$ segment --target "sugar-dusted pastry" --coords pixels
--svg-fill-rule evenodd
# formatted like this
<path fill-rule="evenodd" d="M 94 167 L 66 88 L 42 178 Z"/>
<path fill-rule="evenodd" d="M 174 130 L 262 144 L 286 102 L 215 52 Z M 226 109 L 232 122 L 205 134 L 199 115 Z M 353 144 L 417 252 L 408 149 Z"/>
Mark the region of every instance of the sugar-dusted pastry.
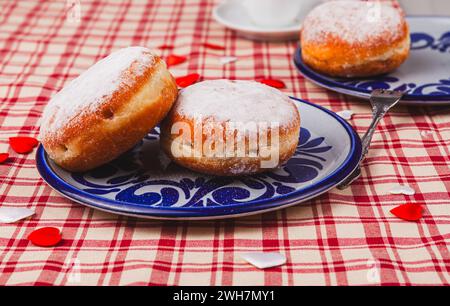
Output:
<path fill-rule="evenodd" d="M 318 72 L 337 77 L 360 77 L 377 75 L 389 72 L 399 67 L 408 58 L 410 47 L 410 39 L 408 27 L 402 12 L 392 6 L 375 2 L 353 1 L 329 1 L 312 10 L 304 20 L 301 36 L 302 59 L 309 66 Z"/>
<path fill-rule="evenodd" d="M 178 90 L 173 78 L 166 68 L 165 62 L 144 47 L 128 47 L 115 52 L 95 64 L 72 81 L 54 96 L 45 109 L 42 120 L 40 131 L 40 139 L 48 155 L 60 166 L 70 171 L 83 171 L 91 169 L 110 161 L 131 148 L 149 132 L 167 113 L 176 99 Z"/>
<path fill-rule="evenodd" d="M 300 118 L 297 108 L 288 96 L 278 90 L 259 83 L 246 81 L 213 80 L 201 82 L 181 90 L 177 101 L 168 115 L 163 121 L 161 129 L 161 145 L 169 157 L 178 164 L 192 170 L 213 175 L 229 176 L 246 175 L 266 171 L 277 167 L 288 160 L 294 153 L 299 140 Z"/>

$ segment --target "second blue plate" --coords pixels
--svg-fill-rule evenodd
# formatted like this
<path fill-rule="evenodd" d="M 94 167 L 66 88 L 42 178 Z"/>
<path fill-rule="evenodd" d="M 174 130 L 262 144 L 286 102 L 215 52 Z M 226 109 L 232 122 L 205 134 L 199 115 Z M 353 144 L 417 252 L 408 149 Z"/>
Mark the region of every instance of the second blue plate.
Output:
<path fill-rule="evenodd" d="M 411 34 L 411 53 L 407 61 L 395 71 L 386 75 L 369 78 L 353 78 L 345 79 L 333 78 L 316 72 L 307 66 L 302 60 L 300 48 L 296 50 L 294 57 L 294 63 L 302 74 L 308 79 L 320 86 L 337 92 L 361 98 L 368 99 L 372 90 L 381 89 L 400 90 L 406 92 L 401 103 L 420 104 L 450 104 L 450 17 L 427 17 L 411 16 L 406 19 L 409 23 Z"/>

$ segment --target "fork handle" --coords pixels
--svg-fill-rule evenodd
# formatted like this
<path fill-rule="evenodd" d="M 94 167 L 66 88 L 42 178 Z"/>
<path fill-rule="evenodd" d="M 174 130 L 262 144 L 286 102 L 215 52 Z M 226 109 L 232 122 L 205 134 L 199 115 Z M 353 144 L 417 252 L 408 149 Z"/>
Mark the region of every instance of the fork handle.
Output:
<path fill-rule="evenodd" d="M 382 108 L 374 106 L 372 114 L 373 118 L 371 123 L 368 129 L 364 135 L 361 139 L 362 147 L 362 152 L 361 157 L 359 161 L 358 166 L 346 179 L 336 187 L 341 190 L 345 189 L 358 178 L 361 174 L 361 170 L 360 165 L 362 161 L 363 161 L 369 150 L 370 144 L 375 130 L 377 126 L 380 121 L 385 115 L 389 109 Z"/>
<path fill-rule="evenodd" d="M 364 159 L 368 152 L 372 138 L 377 126 L 381 120 L 385 115 L 387 113 L 388 109 L 374 108 L 373 111 L 373 119 L 368 129 L 364 135 L 361 140 L 362 144 L 362 152 L 360 162 Z"/>
<path fill-rule="evenodd" d="M 388 111 L 400 101 L 404 93 L 399 91 L 393 91 L 381 89 L 378 89 L 371 92 L 370 100 L 372 107 L 372 114 L 373 118 L 371 123 L 367 131 L 364 135 L 361 140 L 362 144 L 362 153 L 358 165 L 349 176 L 340 183 L 337 188 L 342 190 L 346 188 L 355 180 L 361 175 L 361 165 L 362 161 L 365 157 L 367 155 L 374 132 L 378 124 Z"/>

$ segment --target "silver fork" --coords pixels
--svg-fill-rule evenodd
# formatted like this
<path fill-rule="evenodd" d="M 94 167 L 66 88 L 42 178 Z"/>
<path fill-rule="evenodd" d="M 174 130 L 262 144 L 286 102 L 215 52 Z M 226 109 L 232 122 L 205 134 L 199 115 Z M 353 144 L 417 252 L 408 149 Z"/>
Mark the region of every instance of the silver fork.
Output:
<path fill-rule="evenodd" d="M 361 139 L 362 143 L 362 153 L 360 161 L 358 166 L 346 179 L 337 186 L 338 189 L 342 190 L 346 188 L 358 178 L 361 174 L 361 164 L 368 152 L 374 131 L 375 131 L 378 124 L 388 111 L 400 101 L 404 93 L 399 91 L 393 91 L 381 89 L 376 89 L 371 94 L 370 100 L 372 107 L 372 112 L 373 120 L 370 126 L 367 131 Z"/>

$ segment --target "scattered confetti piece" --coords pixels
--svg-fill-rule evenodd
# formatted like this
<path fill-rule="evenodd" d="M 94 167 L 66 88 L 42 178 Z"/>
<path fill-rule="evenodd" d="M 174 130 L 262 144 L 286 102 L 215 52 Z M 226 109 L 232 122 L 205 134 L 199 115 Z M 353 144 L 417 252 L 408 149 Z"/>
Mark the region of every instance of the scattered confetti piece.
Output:
<path fill-rule="evenodd" d="M 35 138 L 31 137 L 12 137 L 10 138 L 9 139 L 9 143 L 13 150 L 18 153 L 23 154 L 30 153 L 33 149 L 35 147 L 38 145 L 38 141 Z"/>
<path fill-rule="evenodd" d="M 241 257 L 246 261 L 251 264 L 260 269 L 263 269 L 282 265 L 286 263 L 286 257 L 283 255 L 279 253 L 270 252 L 248 252 L 250 253 L 241 254 Z"/>
<path fill-rule="evenodd" d="M 59 230 L 59 229 L 52 227 L 44 227 L 39 229 L 38 229 L 29 234 L 28 238 L 33 244 L 37 246 L 48 247 L 57 245 L 61 240 L 62 236 Z"/>
<path fill-rule="evenodd" d="M 188 59 L 184 56 L 173 55 L 169 55 L 166 59 L 167 66 L 169 67 L 183 63 Z"/>
<path fill-rule="evenodd" d="M 336 113 L 336 114 L 342 118 L 346 120 L 350 120 L 354 114 L 355 113 L 351 110 L 343 110 Z"/>
<path fill-rule="evenodd" d="M 28 209 L 29 208 L 11 207 L 0 207 L 0 223 L 13 223 L 31 216 L 35 214 L 34 210 Z"/>
<path fill-rule="evenodd" d="M 432 131 L 421 131 L 421 136 L 426 138 L 427 137 L 430 135 L 434 134 L 433 133 Z"/>
<path fill-rule="evenodd" d="M 422 206 L 415 204 L 404 204 L 399 206 L 398 206 L 389 211 L 391 212 L 391 213 L 401 219 L 409 221 L 415 221 L 419 220 L 422 216 L 423 209 Z"/>
<path fill-rule="evenodd" d="M 280 80 L 272 79 L 263 79 L 259 81 L 259 82 L 264 84 L 275 88 L 280 89 L 286 88 L 286 86 L 284 82 Z"/>
<path fill-rule="evenodd" d="M 222 65 L 224 65 L 235 62 L 239 59 L 237 57 L 229 56 L 222 56 L 224 57 L 220 57 L 219 60 Z"/>
<path fill-rule="evenodd" d="M 9 154 L 7 153 L 0 153 L 0 164 L 1 164 L 7 161 L 9 157 Z"/>
<path fill-rule="evenodd" d="M 207 48 L 217 50 L 224 50 L 227 49 L 223 46 L 215 44 L 209 43 L 204 43 L 204 47 Z"/>
<path fill-rule="evenodd" d="M 186 87 L 187 87 L 195 83 L 199 80 L 200 76 L 198 73 L 194 73 L 185 76 L 176 78 L 176 82 L 178 86 L 183 88 Z"/>
<path fill-rule="evenodd" d="M 409 195 L 413 195 L 415 194 L 415 190 L 409 186 L 407 185 L 397 185 L 392 188 L 391 188 L 389 192 L 392 194 L 400 194 Z"/>
<path fill-rule="evenodd" d="M 172 45 L 164 44 L 159 46 L 156 48 L 163 50 L 170 50 L 174 49 L 174 46 Z"/>

